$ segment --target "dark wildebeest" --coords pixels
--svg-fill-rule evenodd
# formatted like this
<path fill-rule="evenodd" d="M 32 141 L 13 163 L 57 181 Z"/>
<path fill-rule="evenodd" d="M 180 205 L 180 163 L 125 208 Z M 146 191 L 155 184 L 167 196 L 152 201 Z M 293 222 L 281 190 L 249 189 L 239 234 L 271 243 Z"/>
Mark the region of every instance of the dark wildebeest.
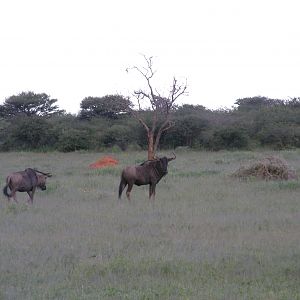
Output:
<path fill-rule="evenodd" d="M 153 198 L 154 201 L 155 197 L 155 191 L 156 185 L 161 179 L 164 176 L 168 173 L 167 168 L 170 161 L 176 158 L 176 156 L 173 152 L 174 156 L 170 158 L 164 157 L 153 160 L 146 161 L 139 165 L 135 166 L 128 166 L 122 171 L 120 184 L 119 187 L 119 198 L 120 200 L 123 191 L 128 184 L 126 194 L 129 201 L 130 199 L 130 193 L 134 184 L 138 186 L 143 185 L 149 185 L 149 199 Z"/>
<path fill-rule="evenodd" d="M 15 172 L 7 176 L 6 181 L 6 185 L 3 190 L 4 195 L 8 197 L 8 202 L 12 196 L 14 200 L 17 203 L 16 192 L 27 192 L 29 196 L 28 202 L 33 203 L 33 199 L 36 188 L 40 188 L 42 190 L 46 190 L 46 181 L 47 177 L 53 176 L 49 173 L 45 173 L 31 168 L 28 168 L 23 171 Z M 11 193 L 8 193 L 8 188 L 10 189 Z"/>

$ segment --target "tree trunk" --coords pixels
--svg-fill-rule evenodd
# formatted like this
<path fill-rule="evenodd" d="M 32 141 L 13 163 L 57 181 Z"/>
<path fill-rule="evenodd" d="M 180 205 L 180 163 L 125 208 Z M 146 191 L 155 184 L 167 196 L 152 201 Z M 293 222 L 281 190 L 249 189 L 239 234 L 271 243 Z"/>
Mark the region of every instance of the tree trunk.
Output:
<path fill-rule="evenodd" d="M 154 133 L 150 131 L 148 134 L 148 160 L 154 160 L 155 155 L 154 146 Z"/>

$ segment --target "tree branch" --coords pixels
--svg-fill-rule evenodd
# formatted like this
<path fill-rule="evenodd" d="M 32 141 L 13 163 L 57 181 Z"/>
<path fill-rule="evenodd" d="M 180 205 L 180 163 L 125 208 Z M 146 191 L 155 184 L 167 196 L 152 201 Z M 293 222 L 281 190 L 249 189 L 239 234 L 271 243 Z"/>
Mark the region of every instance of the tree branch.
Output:
<path fill-rule="evenodd" d="M 147 132 L 148 134 L 150 131 L 150 129 L 149 128 L 143 119 L 139 116 L 137 112 L 130 108 L 129 109 L 130 113 L 143 125 Z"/>
<path fill-rule="evenodd" d="M 141 90 L 134 91 L 134 97 L 136 97 L 138 102 L 139 110 L 141 110 L 141 105 L 140 101 L 144 99 L 148 100 L 153 113 L 152 116 L 152 123 L 151 127 L 148 127 L 144 120 L 135 112 L 132 111 L 133 114 L 145 128 L 148 134 L 148 156 L 151 151 L 149 151 L 149 147 L 152 149 L 149 142 L 149 134 L 153 137 L 156 130 L 158 126 L 158 122 L 161 121 L 162 122 L 158 129 L 155 139 L 154 145 L 151 143 L 154 147 L 154 156 L 157 149 L 162 133 L 168 130 L 176 124 L 170 120 L 170 115 L 175 102 L 182 95 L 186 94 L 187 86 L 187 82 L 184 84 L 179 84 L 174 76 L 169 92 L 168 97 L 165 97 L 160 94 L 157 89 L 154 89 L 152 83 L 152 79 L 155 74 L 155 71 L 153 71 L 153 57 L 147 58 L 144 54 L 144 58 L 146 62 L 146 67 L 142 67 L 142 68 L 135 66 L 132 69 L 136 70 L 145 79 L 147 84 L 148 92 Z"/>
<path fill-rule="evenodd" d="M 157 133 L 154 146 L 155 153 L 158 147 L 161 136 L 163 132 L 168 130 L 174 126 L 175 124 L 176 123 L 169 120 L 166 120 L 160 127 Z"/>

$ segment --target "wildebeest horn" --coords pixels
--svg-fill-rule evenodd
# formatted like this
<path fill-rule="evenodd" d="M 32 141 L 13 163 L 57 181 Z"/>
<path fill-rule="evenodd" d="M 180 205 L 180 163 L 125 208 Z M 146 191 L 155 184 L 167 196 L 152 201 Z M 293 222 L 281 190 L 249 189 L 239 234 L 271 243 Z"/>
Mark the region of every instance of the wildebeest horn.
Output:
<path fill-rule="evenodd" d="M 173 157 L 169 158 L 168 157 L 168 161 L 170 161 L 176 159 L 176 156 L 174 152 L 171 153 L 173 153 Z"/>
<path fill-rule="evenodd" d="M 48 177 L 52 177 L 52 174 L 50 173 L 45 173 L 36 169 L 34 169 L 34 171 L 42 174 Z"/>

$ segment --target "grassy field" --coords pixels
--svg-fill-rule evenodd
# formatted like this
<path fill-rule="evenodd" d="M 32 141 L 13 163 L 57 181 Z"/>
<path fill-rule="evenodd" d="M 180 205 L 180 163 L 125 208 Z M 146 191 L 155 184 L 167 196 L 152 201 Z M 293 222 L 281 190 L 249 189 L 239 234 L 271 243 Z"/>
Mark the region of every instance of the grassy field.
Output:
<path fill-rule="evenodd" d="M 29 166 L 52 172 L 54 176 L 48 180 L 47 191 L 37 191 L 33 206 L 27 204 L 27 193 L 18 193 L 19 204 L 8 203 L 2 194 L 0 205 L 0 299 L 211 299 L 300 299 L 300 181 L 278 182 L 267 182 L 255 180 L 241 181 L 228 176 L 251 160 L 273 154 L 285 159 L 300 175 L 300 150 L 278 152 L 178 152 L 176 160 L 170 163 L 168 176 L 157 185 L 155 204 L 148 201 L 148 187 L 133 187 L 132 202 L 128 202 L 124 194 L 120 204 L 116 198 L 121 170 L 124 166 L 140 162 L 145 158 L 145 153 L 119 153 L 112 155 L 121 162 L 116 167 L 99 170 L 90 170 L 87 166 L 108 153 L 1 153 L 1 185 L 4 186 L 6 175 L 12 171 L 22 170 Z"/>

